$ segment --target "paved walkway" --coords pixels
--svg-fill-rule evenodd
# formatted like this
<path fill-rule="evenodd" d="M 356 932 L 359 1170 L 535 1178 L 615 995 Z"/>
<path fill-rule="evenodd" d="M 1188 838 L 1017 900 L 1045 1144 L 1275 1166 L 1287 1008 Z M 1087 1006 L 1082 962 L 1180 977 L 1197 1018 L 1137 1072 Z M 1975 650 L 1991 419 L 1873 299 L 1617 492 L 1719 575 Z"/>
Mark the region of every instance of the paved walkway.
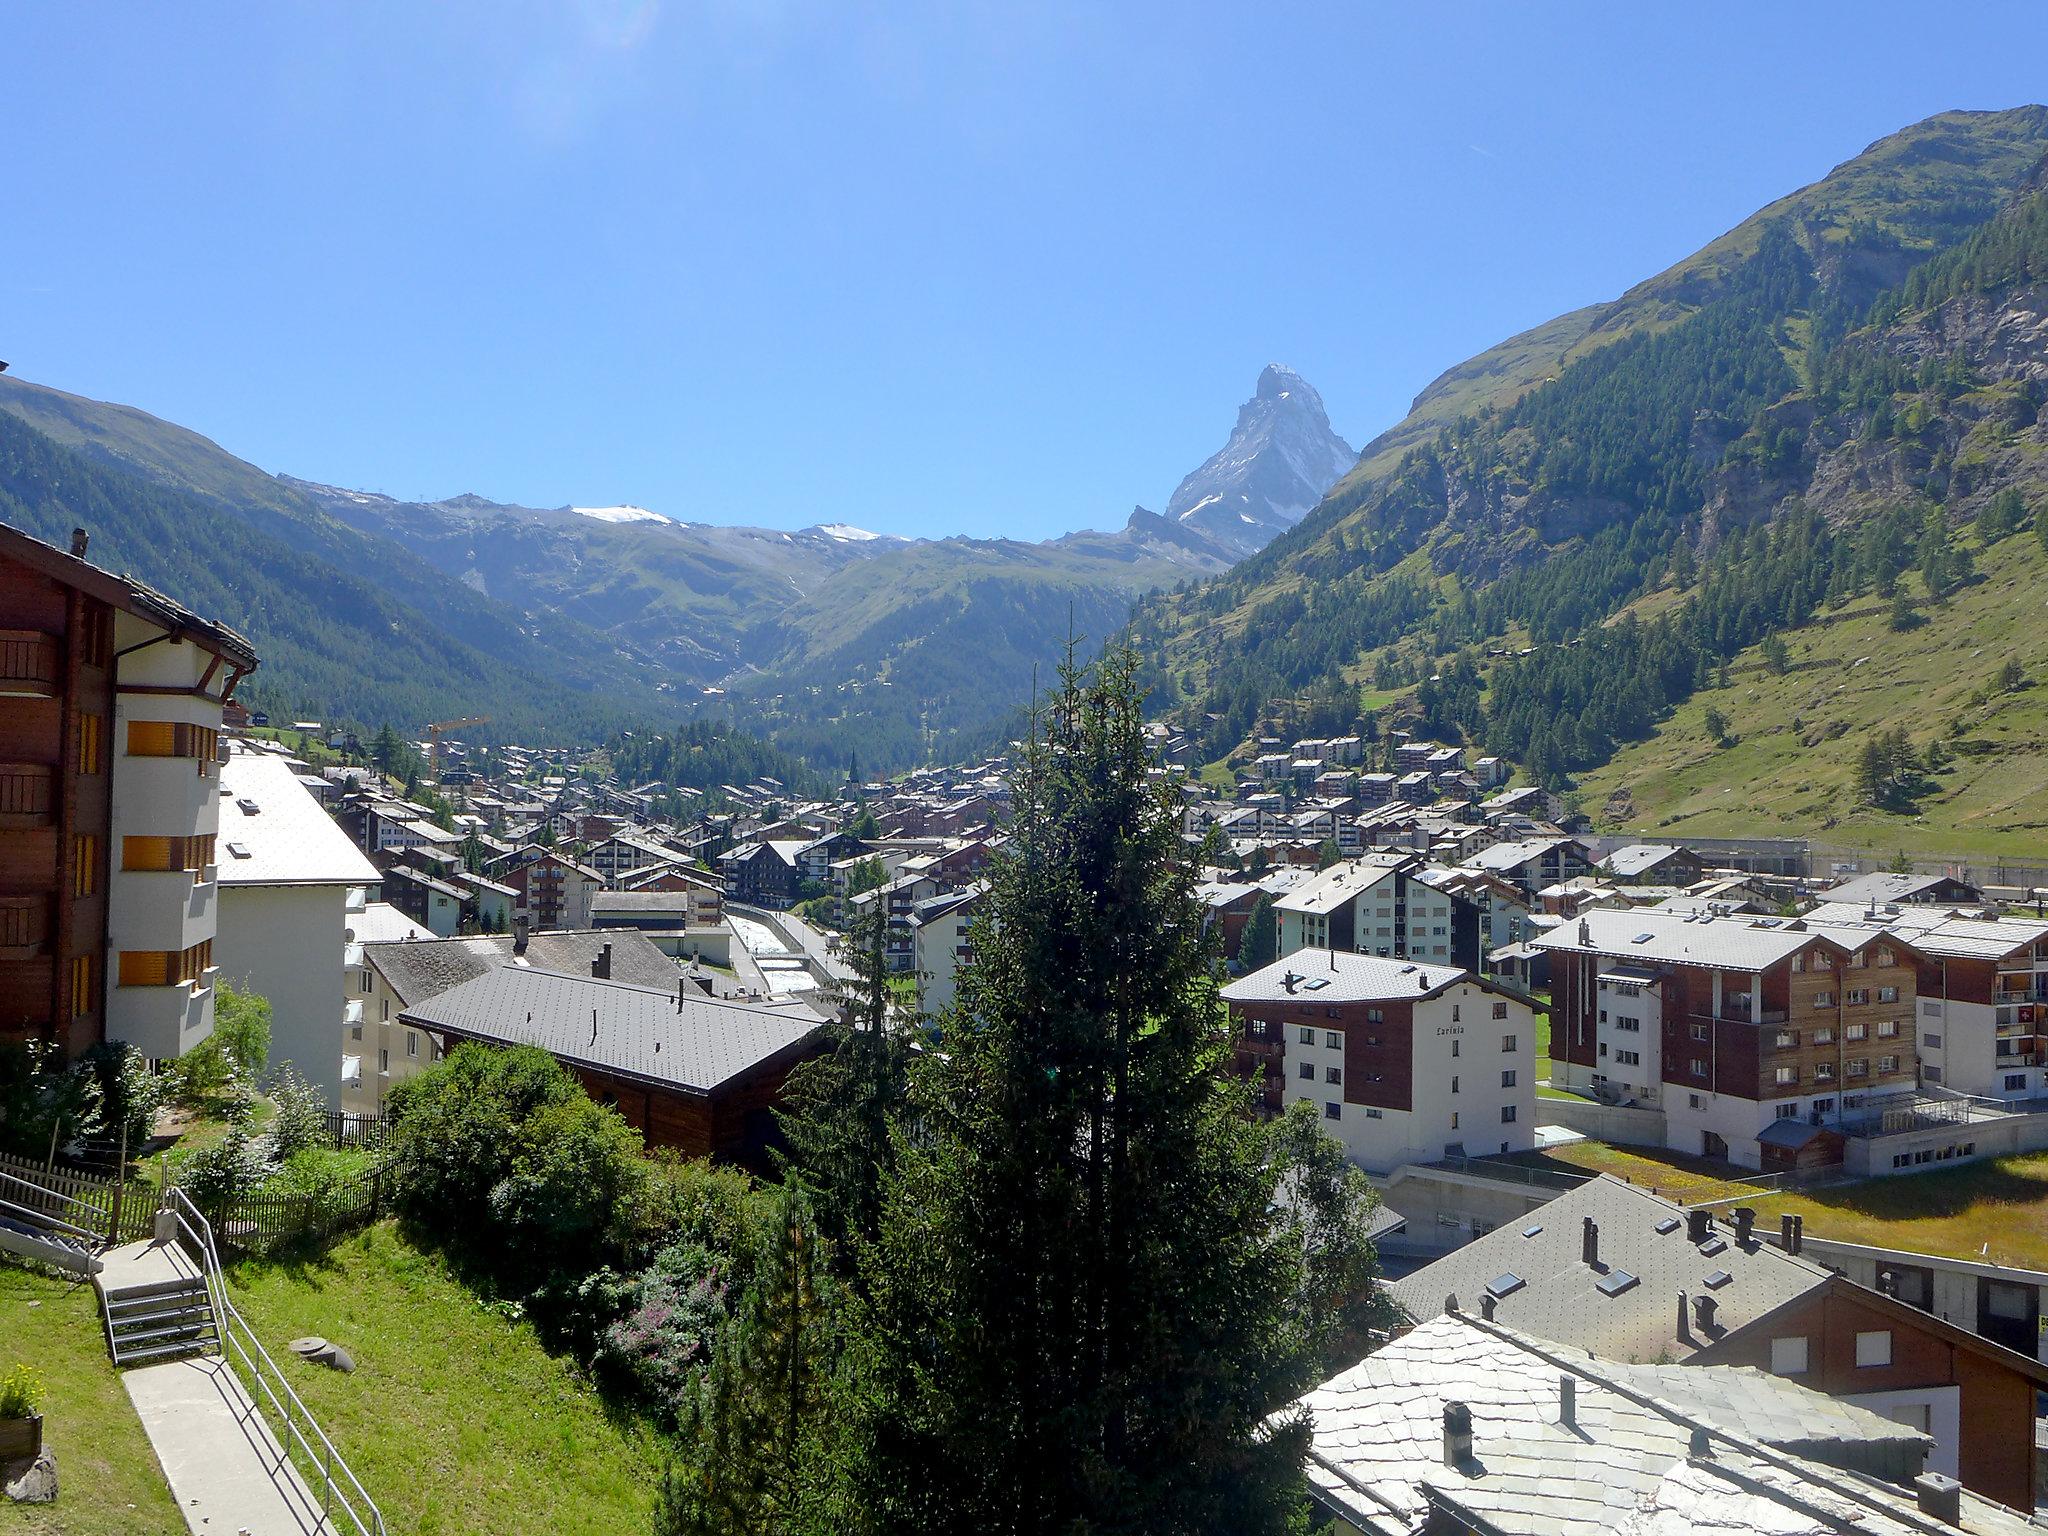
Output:
<path fill-rule="evenodd" d="M 128 1369 L 121 1376 L 191 1532 L 203 1536 L 336 1536 L 337 1528 L 322 1516 L 319 1501 L 285 1457 L 242 1385 L 224 1360 L 208 1356 Z"/>

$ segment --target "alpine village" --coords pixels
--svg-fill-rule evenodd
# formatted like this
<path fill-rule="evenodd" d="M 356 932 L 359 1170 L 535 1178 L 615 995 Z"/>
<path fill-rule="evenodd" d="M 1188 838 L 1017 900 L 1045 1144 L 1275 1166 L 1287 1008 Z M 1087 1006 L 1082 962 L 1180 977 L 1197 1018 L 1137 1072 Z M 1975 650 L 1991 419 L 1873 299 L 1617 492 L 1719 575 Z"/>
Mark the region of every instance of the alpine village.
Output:
<path fill-rule="evenodd" d="M 1726 229 L 1667 187 L 1693 254 L 1551 320 L 1522 304 L 1531 327 L 1442 372 L 1359 450 L 1293 368 L 1247 365 L 1195 435 L 1216 448 L 1153 513 L 1040 540 L 690 519 L 641 507 L 405 498 L 261 469 L 184 425 L 26 376 L 115 377 L 112 343 L 69 356 L 39 330 L 0 385 L 0 1531 L 79 1536 L 976 1533 L 1460 1536 L 2022 1536 L 2048 1525 L 2048 106 L 1927 115 L 1856 152 L 1826 112 L 1801 120 L 1816 178 Z M 279 445 L 313 441 L 238 388 L 218 413 Z M 1418 348 L 1464 332 L 1417 299 Z"/>

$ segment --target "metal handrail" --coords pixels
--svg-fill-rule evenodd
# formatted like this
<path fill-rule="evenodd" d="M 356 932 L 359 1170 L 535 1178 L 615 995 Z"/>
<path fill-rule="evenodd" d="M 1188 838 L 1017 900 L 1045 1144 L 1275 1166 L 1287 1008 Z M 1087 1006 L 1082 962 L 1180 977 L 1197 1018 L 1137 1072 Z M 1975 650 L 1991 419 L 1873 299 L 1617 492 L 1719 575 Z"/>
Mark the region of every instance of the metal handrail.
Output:
<path fill-rule="evenodd" d="M 39 1198 L 56 1202 L 63 1208 L 72 1208 L 101 1223 L 106 1221 L 107 1213 L 95 1206 L 43 1184 L 0 1170 L 0 1185 L 16 1186 L 32 1192 Z M 96 1243 L 102 1239 L 96 1230 L 89 1230 L 84 1233 Z M 42 1219 L 56 1221 L 60 1218 L 45 1215 Z"/>
<path fill-rule="evenodd" d="M 219 1336 L 224 1349 L 231 1347 L 283 1422 L 287 1438 L 280 1449 L 288 1458 L 292 1441 L 321 1472 L 323 1519 L 331 1518 L 337 1503 L 360 1536 L 387 1536 L 380 1510 L 247 1324 L 229 1301 L 211 1224 L 181 1187 L 171 1188 L 165 1205 L 201 1258 L 204 1281 L 217 1319 Z M 368 1511 L 367 1524 L 346 1490 L 350 1487 Z M 301 1420 L 318 1442 L 317 1448 L 300 1427 Z M 337 1469 L 348 1488 L 336 1481 Z"/>

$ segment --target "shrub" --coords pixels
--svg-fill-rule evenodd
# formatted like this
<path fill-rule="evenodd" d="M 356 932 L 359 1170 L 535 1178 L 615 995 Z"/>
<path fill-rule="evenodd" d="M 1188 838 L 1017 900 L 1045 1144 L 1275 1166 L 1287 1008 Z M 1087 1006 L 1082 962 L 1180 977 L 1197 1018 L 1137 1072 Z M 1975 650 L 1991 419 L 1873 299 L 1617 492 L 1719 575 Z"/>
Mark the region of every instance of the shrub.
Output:
<path fill-rule="evenodd" d="M 206 1040 L 179 1059 L 176 1069 L 179 1095 L 189 1100 L 204 1100 L 254 1084 L 267 1063 L 271 1040 L 272 1010 L 267 999 L 257 994 L 238 991 L 224 982 L 216 986 L 214 1029 Z"/>
<path fill-rule="evenodd" d="M 32 1040 L 0 1045 L 0 1150 L 39 1160 L 47 1156 L 53 1144 L 63 1146 L 98 1133 L 104 1124 L 102 1092 L 97 1074 L 92 1069 L 68 1066 L 60 1049 L 53 1043 Z"/>
<path fill-rule="evenodd" d="M 511 1167 L 489 1194 L 489 1213 L 500 1229 L 510 1266 L 538 1279 L 586 1273 L 617 1249 L 615 1214 L 629 1209 L 632 1192 L 644 1178 L 640 1136 L 615 1110 L 598 1104 L 576 1090 L 574 1096 L 542 1104 L 515 1129 Z"/>
<path fill-rule="evenodd" d="M 221 1139 L 193 1156 L 184 1167 L 178 1182 L 202 1208 L 219 1206 L 260 1186 L 275 1170 L 267 1154 L 267 1141 L 252 1130 L 253 1104 L 244 1096 L 231 1107 L 228 1127 Z"/>
<path fill-rule="evenodd" d="M 329 1138 L 324 1094 L 301 1075 L 294 1064 L 288 1062 L 274 1075 L 270 1096 L 276 1112 L 269 1133 L 274 1157 L 281 1162 L 289 1161 L 299 1153 L 327 1145 Z"/>
<path fill-rule="evenodd" d="M 619 1235 L 625 1263 L 636 1266 L 649 1263 L 657 1252 L 678 1243 L 695 1242 L 721 1253 L 734 1254 L 749 1250 L 766 1219 L 767 1197 L 749 1176 L 736 1170 L 716 1167 L 704 1160 L 686 1160 L 673 1147 L 658 1150 L 646 1163 L 646 1176 L 639 1184 L 621 1218 Z"/>
<path fill-rule="evenodd" d="M 106 1133 L 118 1138 L 125 1132 L 131 1155 L 152 1137 L 157 1113 L 170 1097 L 175 1082 L 167 1075 L 153 1072 L 143 1054 L 133 1046 L 104 1041 L 90 1048 L 80 1059 L 80 1065 L 93 1073 L 99 1087 Z"/>
<path fill-rule="evenodd" d="M 490 1229 L 490 1193 L 511 1174 L 518 1128 L 542 1106 L 584 1096 L 573 1078 L 547 1053 L 533 1046 L 502 1049 L 465 1043 L 426 1071 L 397 1085 L 387 1099 L 387 1114 L 394 1122 L 394 1149 L 402 1167 L 401 1198 L 406 1213 L 448 1239 L 474 1242 Z"/>
<path fill-rule="evenodd" d="M 592 1364 L 645 1399 L 673 1420 L 708 1356 L 713 1339 L 727 1317 L 730 1261 L 701 1244 L 684 1241 L 663 1250 L 646 1270 L 612 1288 L 618 1316 L 601 1334 Z"/>
<path fill-rule="evenodd" d="M 0 1375 L 0 1419 L 15 1419 L 31 1417 L 38 1412 L 45 1395 L 44 1384 L 36 1372 L 26 1362 L 18 1363 L 4 1375 Z"/>

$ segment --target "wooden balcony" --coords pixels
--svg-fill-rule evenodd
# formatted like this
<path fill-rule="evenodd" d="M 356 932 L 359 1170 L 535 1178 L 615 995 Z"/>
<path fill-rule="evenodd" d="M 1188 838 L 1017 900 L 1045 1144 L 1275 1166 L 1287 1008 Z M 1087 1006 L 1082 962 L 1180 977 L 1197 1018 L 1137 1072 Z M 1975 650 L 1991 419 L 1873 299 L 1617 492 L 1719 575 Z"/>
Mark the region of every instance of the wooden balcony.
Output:
<path fill-rule="evenodd" d="M 34 630 L 0 629 L 0 696 L 51 698 L 57 695 L 60 677 L 60 651 L 57 636 Z"/>
<path fill-rule="evenodd" d="M 52 816 L 55 806 L 53 772 L 50 766 L 39 764 L 0 763 L 0 828 L 32 827 L 46 824 Z"/>

